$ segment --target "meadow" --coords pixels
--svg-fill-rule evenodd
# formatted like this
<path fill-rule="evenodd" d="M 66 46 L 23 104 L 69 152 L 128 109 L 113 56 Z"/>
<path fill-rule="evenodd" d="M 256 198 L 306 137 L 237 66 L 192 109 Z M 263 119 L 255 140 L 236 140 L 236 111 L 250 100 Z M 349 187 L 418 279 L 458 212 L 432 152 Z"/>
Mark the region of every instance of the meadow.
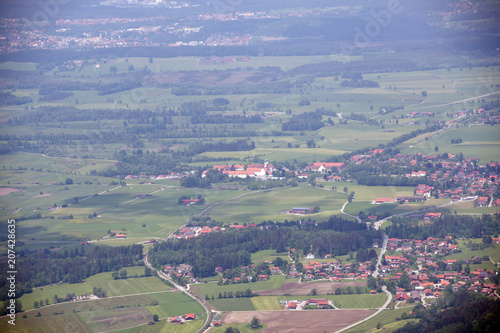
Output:
<path fill-rule="evenodd" d="M 51 305 L 54 303 L 54 294 L 61 298 L 65 298 L 67 293 L 73 292 L 77 295 L 91 295 L 94 287 L 101 288 L 107 291 L 107 297 L 122 296 L 155 292 L 165 292 L 171 288 L 158 278 L 153 276 L 149 277 L 132 277 L 144 275 L 144 266 L 125 268 L 128 278 L 115 280 L 111 278 L 112 272 L 101 273 L 91 276 L 81 283 L 70 284 L 66 283 L 38 288 L 34 289 L 32 293 L 24 294 L 20 299 L 25 310 L 33 309 L 35 301 L 48 299 Z"/>
<path fill-rule="evenodd" d="M 274 261 L 278 257 L 286 261 L 290 262 L 290 257 L 289 259 L 288 253 L 276 253 L 276 251 L 271 249 L 267 250 L 262 250 L 251 254 L 251 259 L 252 263 L 258 264 L 260 262 L 270 262 Z"/>
<path fill-rule="evenodd" d="M 224 292 L 229 293 L 229 292 L 244 291 L 248 289 L 253 291 L 271 289 L 276 289 L 280 287 L 284 283 L 297 282 L 297 279 L 288 279 L 283 275 L 278 276 L 272 276 L 269 280 L 265 281 L 260 281 L 245 283 L 234 284 L 224 285 L 217 285 L 217 283 L 203 283 L 191 286 L 194 292 L 196 292 L 199 296 L 203 298 L 207 295 L 211 298 L 212 294 L 216 300 L 219 294 L 219 293 L 224 294 Z"/>
<path fill-rule="evenodd" d="M 403 320 L 397 321 L 396 318 L 400 317 L 404 313 L 408 313 L 412 310 L 407 308 L 400 309 L 392 309 L 394 310 L 387 309 L 383 311 L 375 317 L 368 320 L 350 329 L 344 332 L 350 333 L 381 332 L 391 332 L 400 327 L 404 326 L 404 325 L 411 320 Z M 381 329 L 377 330 L 376 327 L 380 322 Z"/>
<path fill-rule="evenodd" d="M 299 183 L 298 187 L 290 187 L 275 189 L 252 194 L 232 201 L 226 205 L 220 205 L 212 209 L 209 214 L 212 218 L 226 222 L 238 222 L 241 224 L 245 222 L 253 222 L 260 223 L 267 220 L 277 221 L 292 220 L 299 220 L 305 218 L 302 216 L 287 215 L 281 213 L 294 207 L 309 207 L 320 206 L 320 213 L 306 216 L 312 219 L 319 219 L 320 215 L 324 220 L 330 215 L 337 214 L 342 205 L 346 199 L 346 194 L 314 188 L 305 183 Z"/>

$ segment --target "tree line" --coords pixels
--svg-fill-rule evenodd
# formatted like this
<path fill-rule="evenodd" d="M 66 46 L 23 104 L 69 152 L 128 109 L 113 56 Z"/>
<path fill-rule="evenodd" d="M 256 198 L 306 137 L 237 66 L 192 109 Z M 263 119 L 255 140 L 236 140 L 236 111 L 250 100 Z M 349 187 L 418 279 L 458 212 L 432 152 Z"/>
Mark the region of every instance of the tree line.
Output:
<path fill-rule="evenodd" d="M 229 230 L 225 232 L 213 233 L 194 238 L 169 240 L 157 243 L 150 249 L 148 258 L 155 267 L 162 268 L 167 264 L 173 266 L 185 263 L 193 266 L 192 272 L 197 277 L 215 276 L 215 267 L 220 267 L 224 270 L 244 266 L 248 266 L 251 262 L 251 254 L 261 250 L 272 249 L 278 253 L 282 253 L 293 247 L 306 253 L 313 252 L 320 256 L 327 254 L 338 255 L 344 255 L 350 252 L 370 247 L 374 238 L 381 238 L 379 232 L 372 230 L 366 230 L 365 225 L 361 231 L 357 226 L 352 226 L 353 222 L 336 217 L 331 217 L 329 221 L 325 223 L 306 223 L 298 222 L 298 227 L 287 227 L 283 224 L 269 224 L 265 222 L 261 223 L 262 228 L 250 228 L 239 230 Z M 352 231 L 342 232 L 334 230 L 344 228 L 339 225 L 346 223 Z"/>
<path fill-rule="evenodd" d="M 142 259 L 142 245 L 130 245 L 132 246 L 109 247 L 96 247 L 91 251 L 87 253 L 84 247 L 61 251 L 51 251 L 47 249 L 40 251 L 20 250 L 20 255 L 16 262 L 19 268 L 16 278 L 16 297 L 20 297 L 25 293 L 30 293 L 34 287 L 38 287 L 61 282 L 74 283 L 80 283 L 89 276 L 104 272 L 114 271 L 124 267 L 132 266 L 138 264 Z M 8 287 L 5 273 L 2 273 L 2 278 L 0 284 L 0 301 L 6 300 Z M 6 269 L 1 272 L 6 272 Z"/>

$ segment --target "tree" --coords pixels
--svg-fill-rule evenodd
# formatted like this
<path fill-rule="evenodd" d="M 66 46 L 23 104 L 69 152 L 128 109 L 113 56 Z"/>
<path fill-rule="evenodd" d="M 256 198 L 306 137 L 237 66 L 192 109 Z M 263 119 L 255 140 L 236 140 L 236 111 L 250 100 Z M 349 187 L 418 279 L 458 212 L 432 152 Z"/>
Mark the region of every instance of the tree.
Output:
<path fill-rule="evenodd" d="M 34 302 L 34 307 L 37 308 L 39 307 L 39 302 L 37 301 Z"/>
<path fill-rule="evenodd" d="M 152 276 L 152 270 L 148 267 L 146 265 L 145 270 L 145 276 L 147 277 Z"/>
<path fill-rule="evenodd" d="M 225 333 L 240 333 L 239 329 L 231 327 L 227 327 L 229 328 L 226 328 Z"/>
<path fill-rule="evenodd" d="M 159 317 L 158 314 L 154 314 L 153 317 L 153 321 L 155 322 L 159 321 Z"/>
<path fill-rule="evenodd" d="M 261 327 L 261 323 L 259 319 L 257 317 L 253 317 L 250 324 L 251 324 L 251 328 L 254 329 Z"/>
<path fill-rule="evenodd" d="M 315 148 L 316 146 L 316 144 L 312 138 L 310 141 L 309 139 L 306 143 L 307 147 L 310 148 Z"/>
<path fill-rule="evenodd" d="M 427 93 L 425 90 L 421 92 L 421 94 L 423 97 L 427 97 Z"/>
<path fill-rule="evenodd" d="M 314 288 L 313 288 L 310 293 L 312 296 L 316 296 L 317 294 L 317 290 Z"/>
<path fill-rule="evenodd" d="M 111 66 L 109 69 L 112 74 L 116 74 L 118 70 L 116 66 Z"/>
<path fill-rule="evenodd" d="M 69 185 L 73 184 L 73 180 L 71 178 L 67 178 L 65 181 L 66 186 L 67 185 Z"/>
<path fill-rule="evenodd" d="M 437 153 L 439 151 L 439 147 L 436 145 L 434 149 Z"/>
<path fill-rule="evenodd" d="M 130 72 L 131 72 L 135 70 L 135 68 L 132 64 L 128 66 L 129 73 Z"/>
<path fill-rule="evenodd" d="M 80 201 L 79 200 L 78 197 L 74 197 L 73 199 L 73 203 L 76 204 Z"/>
<path fill-rule="evenodd" d="M 127 277 L 127 271 L 123 269 L 121 269 L 119 275 L 120 273 L 120 278 L 122 279 L 126 279 Z"/>

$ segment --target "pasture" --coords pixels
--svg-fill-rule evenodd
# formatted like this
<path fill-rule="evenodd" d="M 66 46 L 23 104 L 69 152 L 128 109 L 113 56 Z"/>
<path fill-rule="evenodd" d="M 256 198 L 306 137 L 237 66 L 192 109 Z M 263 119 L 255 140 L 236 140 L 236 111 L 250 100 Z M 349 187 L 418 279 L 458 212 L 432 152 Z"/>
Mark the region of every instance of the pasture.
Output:
<path fill-rule="evenodd" d="M 320 213 L 324 213 L 328 215 L 333 215 L 337 213 L 346 199 L 346 195 L 342 193 L 313 188 L 304 183 L 300 183 L 298 187 L 289 187 L 276 189 L 255 193 L 232 201 L 227 205 L 223 204 L 213 208 L 209 213 L 212 218 L 226 222 L 238 222 L 241 224 L 245 222 L 255 222 L 259 223 L 268 220 L 278 221 L 291 220 L 295 220 L 303 218 L 299 216 L 280 214 L 283 211 L 292 209 L 294 207 L 309 207 L 320 206 Z M 312 219 L 318 219 L 317 214 L 313 214 L 306 216 Z"/>
<path fill-rule="evenodd" d="M 326 299 L 334 301 L 335 306 L 341 309 L 348 309 L 352 308 L 365 309 L 371 309 L 380 308 L 384 303 L 388 297 L 384 293 L 380 293 L 376 295 L 371 295 L 366 293 L 364 294 L 354 294 L 332 295 L 319 294 L 315 296 L 306 295 L 300 296 L 276 296 L 277 304 L 282 300 L 295 300 L 299 299 L 303 300 L 310 299 Z"/>
<path fill-rule="evenodd" d="M 396 318 L 400 317 L 404 313 L 409 313 L 411 310 L 407 308 L 403 308 L 399 309 L 393 309 L 395 310 L 386 309 L 376 316 L 344 332 L 351 333 L 355 333 L 378 332 L 386 332 L 382 327 L 382 330 L 377 330 L 376 327 L 379 322 L 383 328 L 385 327 L 393 329 L 395 328 L 404 326 L 408 321 L 396 321 Z"/>
<path fill-rule="evenodd" d="M 169 292 L 165 293 L 153 293 L 145 295 L 149 300 L 158 302 L 158 306 L 148 306 L 148 310 L 153 314 L 158 314 L 160 318 L 172 317 L 178 315 L 176 316 L 181 316 L 187 313 L 194 313 L 200 315 L 205 313 L 203 307 L 197 301 L 183 293 L 175 292 Z"/>
<path fill-rule="evenodd" d="M 171 324 L 165 320 L 161 320 L 153 325 L 144 324 L 140 326 L 135 327 L 118 331 L 115 332 L 120 333 L 188 333 L 197 332 L 202 326 L 204 322 L 203 318 L 193 321 L 186 322 L 182 325 L 176 324 Z"/>
<path fill-rule="evenodd" d="M 216 298 L 218 297 L 219 293 L 224 294 L 224 292 L 229 293 L 229 292 L 244 291 L 250 289 L 253 291 L 269 289 L 275 289 L 280 288 L 282 284 L 288 281 L 284 275 L 278 276 L 272 276 L 269 280 L 265 281 L 258 281 L 254 282 L 233 284 L 225 285 L 217 285 L 217 283 L 204 283 L 193 285 L 191 285 L 192 290 L 198 294 L 202 299 L 207 295 L 211 298 L 212 294 Z M 297 281 L 294 278 L 293 281 Z"/>
<path fill-rule="evenodd" d="M 107 291 L 107 297 L 118 296 L 122 296 L 136 294 L 141 294 L 153 292 L 162 292 L 167 291 L 171 288 L 156 277 L 131 277 L 124 279 L 113 280 L 111 276 L 111 271 L 94 275 L 87 278 L 85 282 L 81 283 L 69 284 L 66 283 L 34 289 L 32 293 L 25 294 L 19 299 L 23 304 L 23 309 L 28 310 L 34 308 L 34 302 L 36 301 L 48 299 L 52 305 L 55 294 L 60 298 L 65 298 L 67 293 L 74 292 L 77 296 L 80 295 L 92 294 L 94 287 L 101 288 Z M 133 267 L 125 269 L 129 276 L 144 274 L 144 267 Z"/>
<path fill-rule="evenodd" d="M 437 146 L 440 153 L 446 152 L 450 154 L 456 154 L 461 152 L 466 157 L 475 157 L 480 159 L 480 165 L 492 161 L 496 161 L 500 160 L 500 133 L 498 126 L 470 124 L 470 126 L 466 125 L 461 125 L 457 128 L 453 128 L 439 135 L 434 136 L 415 145 L 412 148 L 405 150 L 405 153 L 415 153 L 419 152 L 426 155 L 431 155 L 436 154 L 435 147 Z M 451 139 L 462 139 L 462 143 L 456 144 L 451 143 Z"/>
<path fill-rule="evenodd" d="M 256 264 L 260 262 L 268 261 L 272 262 L 273 261 L 277 258 L 279 257 L 284 260 L 290 262 L 290 258 L 289 258 L 287 253 L 278 253 L 277 254 L 275 250 L 269 249 L 271 250 L 262 250 L 251 254 L 251 258 L 252 262 Z"/>

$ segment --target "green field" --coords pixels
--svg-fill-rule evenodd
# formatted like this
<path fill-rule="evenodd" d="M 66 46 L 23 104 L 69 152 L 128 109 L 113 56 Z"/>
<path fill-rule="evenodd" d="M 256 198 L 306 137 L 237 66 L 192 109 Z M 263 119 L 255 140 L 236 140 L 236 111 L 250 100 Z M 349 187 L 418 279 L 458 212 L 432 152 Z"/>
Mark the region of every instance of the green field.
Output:
<path fill-rule="evenodd" d="M 302 296 L 277 296 L 277 301 L 286 300 L 298 300 L 296 299 L 306 300 L 311 298 L 318 299 L 326 299 L 333 300 L 336 306 L 343 309 L 353 308 L 368 309 L 379 308 L 383 305 L 387 298 L 387 297 L 384 293 L 380 293 L 376 295 L 364 294 L 354 294 L 332 295 Z"/>
<path fill-rule="evenodd" d="M 461 152 L 464 156 L 471 157 L 476 157 L 480 159 L 481 165 L 488 162 L 500 160 L 500 132 L 497 126 L 471 124 L 470 126 L 461 126 L 458 128 L 454 128 L 438 136 L 434 136 L 427 141 L 422 141 L 421 143 L 414 145 L 411 149 L 405 150 L 405 153 L 414 153 L 418 152 L 431 155 L 435 153 L 435 146 L 438 146 L 440 152 L 446 152 L 450 154 L 456 154 Z M 450 140 L 462 138 L 462 143 L 458 144 L 452 144 Z"/>
<path fill-rule="evenodd" d="M 482 244 L 482 239 L 474 239 L 470 240 L 457 240 L 461 253 L 456 253 L 446 257 L 446 259 L 452 259 L 461 260 L 470 259 L 473 257 L 487 257 L 491 258 L 495 262 L 500 262 L 500 248 L 498 244 L 494 244 L 481 250 L 474 250 L 474 251 L 469 248 L 467 248 L 465 244 L 470 242 L 475 243 Z M 491 269 L 495 269 L 495 267 L 491 261 L 483 261 L 482 264 L 470 264 L 471 271 L 477 268 Z"/>
<path fill-rule="evenodd" d="M 263 311 L 278 310 L 282 310 L 282 309 L 279 304 L 279 300 L 277 296 L 258 296 L 260 297 L 255 297 L 251 298 L 251 301 L 256 311 Z"/>
<path fill-rule="evenodd" d="M 188 333 L 197 332 L 202 326 L 205 320 L 203 319 L 187 322 L 181 325 L 177 324 L 171 324 L 165 320 L 161 320 L 153 325 L 149 325 L 145 324 L 141 326 L 128 329 L 120 330 L 115 333 Z"/>
<path fill-rule="evenodd" d="M 346 199 L 346 195 L 342 193 L 313 188 L 301 182 L 298 187 L 289 187 L 256 193 L 232 201 L 226 205 L 219 205 L 210 211 L 210 216 L 215 219 L 230 222 L 240 222 L 238 223 L 251 222 L 260 223 L 267 220 L 279 221 L 300 219 L 300 217 L 292 215 L 280 214 L 282 212 L 290 209 L 294 207 L 313 207 L 318 205 L 321 209 L 319 214 L 313 214 L 308 217 L 314 219 L 323 213 L 327 215 L 333 215 L 337 213 Z"/>
<path fill-rule="evenodd" d="M 274 250 L 262 250 L 251 254 L 251 259 L 253 263 L 255 263 L 267 261 L 273 261 L 278 257 L 286 261 L 290 262 L 290 258 L 289 258 L 287 253 L 279 253 L 279 254 Z"/>
<path fill-rule="evenodd" d="M 404 326 L 408 321 L 396 321 L 396 318 L 401 316 L 404 313 L 408 313 L 412 309 L 405 308 L 403 309 L 385 310 L 376 316 L 344 332 L 353 333 L 378 332 L 387 332 L 384 329 L 376 330 L 376 327 L 378 323 L 385 327 L 393 329 L 395 328 Z"/>
<path fill-rule="evenodd" d="M 182 293 L 172 292 L 167 293 L 163 293 L 149 294 L 146 296 L 147 298 L 158 302 L 158 306 L 148 306 L 148 310 L 153 314 L 158 314 L 160 318 L 172 317 L 177 315 L 179 316 L 183 315 L 187 313 L 193 313 L 201 315 L 204 315 L 205 311 L 201 304 L 196 301 L 190 297 Z"/>
<path fill-rule="evenodd" d="M 144 277 L 136 278 L 130 277 L 124 280 L 120 279 L 114 281 L 111 276 L 112 272 L 107 272 L 94 275 L 90 277 L 83 283 L 54 285 L 36 289 L 31 293 L 23 295 L 20 299 L 23 305 L 23 310 L 33 309 L 35 301 L 48 299 L 52 305 L 54 294 L 60 298 L 64 298 L 68 292 L 73 292 L 77 295 L 93 294 L 92 293 L 94 287 L 101 288 L 107 291 L 107 297 L 148 293 L 153 292 L 162 292 L 171 289 L 157 277 Z M 128 276 L 139 275 L 144 275 L 144 267 L 127 268 Z"/>
<path fill-rule="evenodd" d="M 216 299 L 208 301 L 218 310 L 221 311 L 252 311 L 256 310 L 253 301 L 249 298 L 231 298 L 229 299 Z"/>
<path fill-rule="evenodd" d="M 251 289 L 253 291 L 260 290 L 275 289 L 280 288 L 283 283 L 296 282 L 296 279 L 286 279 L 286 277 L 282 275 L 278 276 L 272 276 L 269 280 L 265 281 L 261 281 L 245 283 L 234 284 L 224 285 L 217 285 L 217 283 L 203 283 L 195 285 L 192 285 L 193 291 L 194 291 L 203 298 L 207 295 L 211 298 L 212 294 L 216 299 L 220 293 L 224 294 L 224 292 L 229 293 L 229 292 L 244 291 L 247 289 Z"/>

